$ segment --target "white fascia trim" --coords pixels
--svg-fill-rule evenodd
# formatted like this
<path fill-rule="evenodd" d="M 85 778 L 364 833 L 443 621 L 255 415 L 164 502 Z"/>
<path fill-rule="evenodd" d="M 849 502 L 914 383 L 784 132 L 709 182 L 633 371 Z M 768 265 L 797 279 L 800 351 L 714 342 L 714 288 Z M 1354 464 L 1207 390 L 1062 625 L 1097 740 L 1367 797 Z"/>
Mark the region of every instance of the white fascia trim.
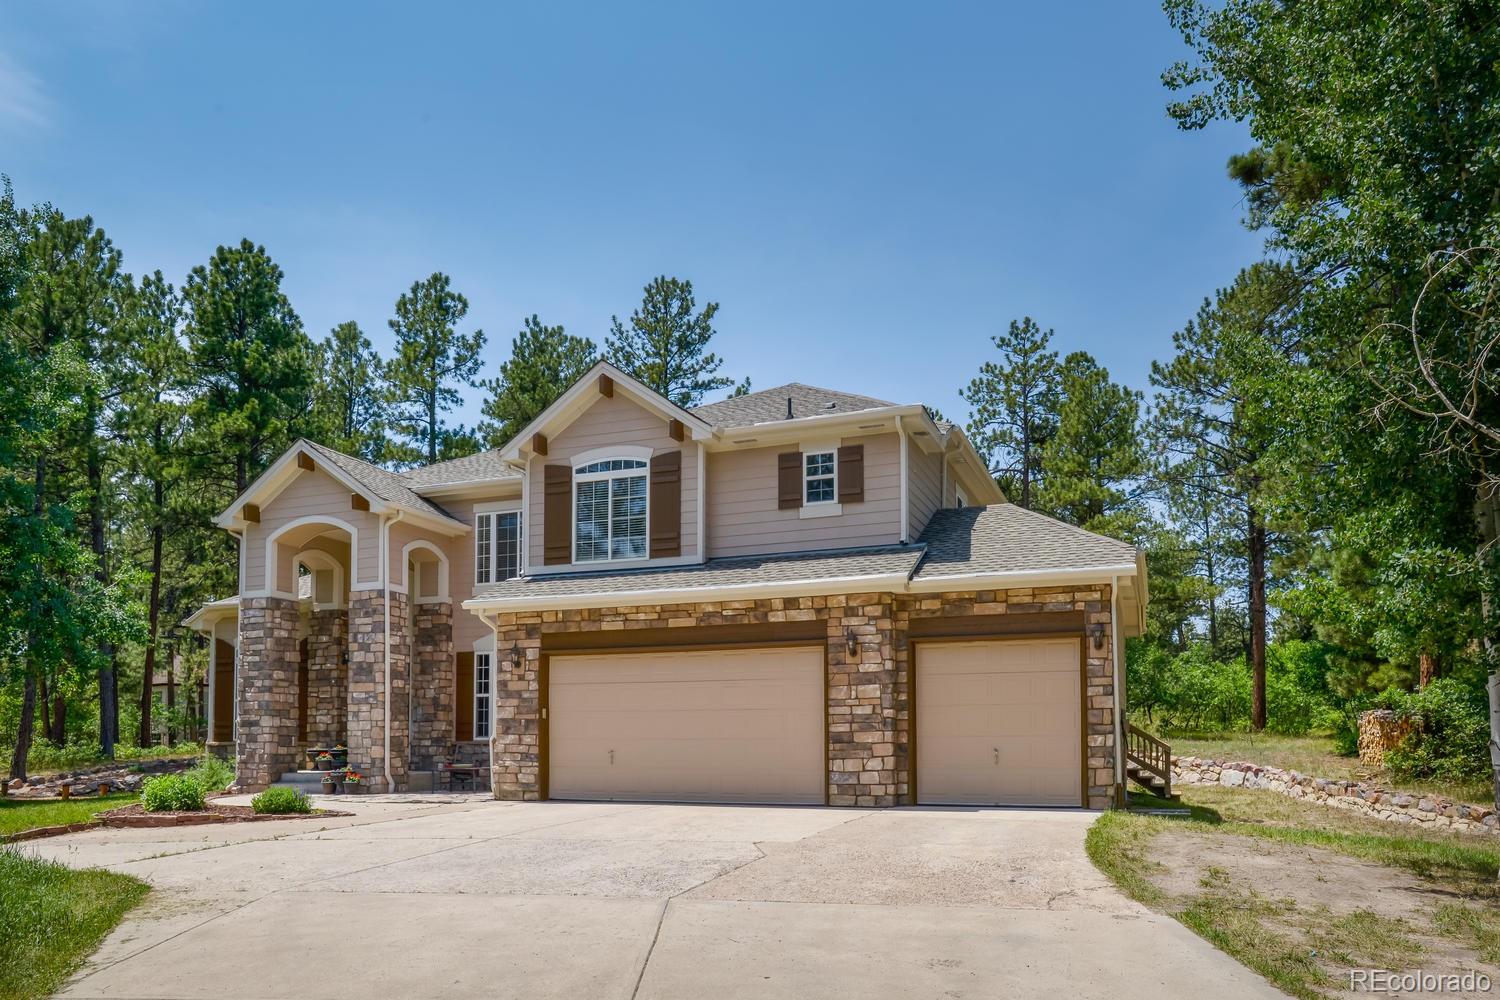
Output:
<path fill-rule="evenodd" d="M 852 423 L 871 422 L 897 416 L 926 416 L 925 408 L 918 404 L 900 404 L 854 411 L 826 413 L 791 419 L 779 419 L 721 428 L 720 437 L 729 437 L 738 433 L 747 433 L 772 428 L 801 429 L 811 425 L 815 427 L 838 423 Z M 937 427 L 927 418 L 931 430 L 936 434 Z"/>
<path fill-rule="evenodd" d="M 597 377 L 601 374 L 608 374 L 614 382 L 617 390 L 624 389 L 639 402 L 660 413 L 667 419 L 676 419 L 692 430 L 695 440 L 713 436 L 714 428 L 698 417 L 668 401 L 646 386 L 606 361 L 600 360 L 582 376 L 550 406 L 540 414 L 507 443 L 501 451 L 502 460 L 511 461 L 519 458 L 521 449 L 529 442 L 532 436 L 546 426 L 559 414 L 565 411 L 587 393 L 597 393 Z"/>
<path fill-rule="evenodd" d="M 907 580 L 906 572 L 849 577 L 770 582 L 712 587 L 652 589 L 606 593 L 525 597 L 506 599 L 473 598 L 463 602 L 463 607 L 475 613 L 498 613 L 528 610 L 572 609 L 638 605 L 663 602 L 707 602 L 756 598 L 772 593 L 777 596 L 812 596 L 869 591 L 904 590 Z"/>
<path fill-rule="evenodd" d="M 1016 571 L 992 573 L 957 574 L 938 576 L 922 576 L 911 580 L 908 590 L 923 593 L 955 590 L 990 589 L 1002 589 L 1026 586 L 1085 581 L 1107 584 L 1112 576 L 1135 576 L 1135 563 L 1095 567 Z"/>
<path fill-rule="evenodd" d="M 276 495 L 287 483 L 280 482 L 281 475 L 298 454 L 306 454 L 313 460 L 316 470 L 325 472 L 352 492 L 365 496 L 370 503 L 372 513 L 383 513 L 389 505 L 378 497 L 366 486 L 354 479 L 310 448 L 304 439 L 298 439 L 227 508 L 214 521 L 219 527 L 236 528 L 240 526 L 235 519 L 243 507 L 274 482 L 278 484 Z M 299 470 L 294 470 L 293 475 L 287 479 L 289 483 Z"/>
<path fill-rule="evenodd" d="M 479 486 L 492 486 L 519 485 L 520 475 L 499 476 L 421 485 L 413 483 L 409 484 L 412 490 L 422 496 L 433 496 L 456 492 L 463 492 Z"/>
<path fill-rule="evenodd" d="M 396 510 L 401 512 L 401 522 L 420 525 L 450 536 L 456 537 L 466 534 L 471 530 L 469 525 L 449 517 L 435 515 L 403 507 L 398 509 L 391 505 L 386 505 L 386 510 Z M 372 512 L 375 507 L 372 502 Z"/>

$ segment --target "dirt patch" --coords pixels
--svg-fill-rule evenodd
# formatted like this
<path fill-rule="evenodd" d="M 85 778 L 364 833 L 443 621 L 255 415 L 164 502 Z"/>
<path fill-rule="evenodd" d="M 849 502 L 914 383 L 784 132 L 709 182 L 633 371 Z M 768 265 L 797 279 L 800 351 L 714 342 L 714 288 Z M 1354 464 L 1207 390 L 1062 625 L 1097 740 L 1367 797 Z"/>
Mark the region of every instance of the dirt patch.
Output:
<path fill-rule="evenodd" d="M 1484 942 L 1484 931 L 1472 932 L 1472 925 L 1492 926 L 1497 914 L 1493 902 L 1478 901 L 1404 870 L 1317 848 L 1229 834 L 1166 830 L 1150 840 L 1150 856 L 1158 865 L 1146 877 L 1166 896 L 1161 907 L 1193 926 L 1245 922 L 1281 945 L 1284 961 L 1308 965 L 1326 996 L 1350 992 L 1350 970 L 1367 969 L 1461 975 L 1478 970 L 1500 984 L 1500 965 Z M 1494 997 L 1494 992 L 1457 992 L 1445 996 Z"/>

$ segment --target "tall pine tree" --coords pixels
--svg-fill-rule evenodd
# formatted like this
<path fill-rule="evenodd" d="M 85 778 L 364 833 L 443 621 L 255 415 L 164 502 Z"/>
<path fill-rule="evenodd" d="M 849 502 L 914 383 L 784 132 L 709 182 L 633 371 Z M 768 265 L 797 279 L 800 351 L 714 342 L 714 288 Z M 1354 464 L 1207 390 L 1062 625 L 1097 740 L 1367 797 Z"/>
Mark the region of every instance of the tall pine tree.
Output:
<path fill-rule="evenodd" d="M 1001 357 L 983 364 L 978 375 L 960 394 L 973 407 L 967 430 L 978 451 L 989 459 L 991 473 L 1012 500 L 1029 509 L 1033 507 L 1042 471 L 1043 448 L 1057 428 L 1057 408 L 1061 374 L 1057 353 L 1048 349 L 1054 332 L 1042 330 L 1030 316 L 1011 322 L 1006 333 L 991 338 Z"/>
<path fill-rule="evenodd" d="M 598 349 L 592 340 L 567 334 L 561 325 L 547 326 L 534 314 L 524 321 L 522 330 L 514 340 L 510 357 L 500 365 L 498 375 L 481 383 L 489 394 L 481 409 L 486 419 L 478 428 L 490 448 L 498 448 L 510 440 L 553 402 L 598 359 Z"/>
<path fill-rule="evenodd" d="M 395 406 L 392 414 L 394 430 L 405 439 L 394 450 L 394 458 L 402 464 L 431 463 L 468 454 L 477 449 L 477 440 L 462 427 L 446 425 L 443 417 L 461 402 L 460 387 L 475 387 L 474 377 L 481 367 L 485 335 L 481 329 L 462 335 L 457 329 L 469 310 L 468 300 L 452 288 L 449 276 L 436 272 L 401 295 L 389 324 L 396 338 L 395 353 L 385 370 Z"/>
<path fill-rule="evenodd" d="M 334 327 L 327 338 L 318 345 L 317 366 L 318 380 L 314 390 L 313 422 L 315 435 L 320 442 L 338 451 L 378 464 L 388 458 L 389 440 L 387 434 L 389 392 L 384 382 L 382 361 L 356 322 L 348 321 Z"/>
<path fill-rule="evenodd" d="M 732 379 L 715 374 L 724 362 L 707 348 L 715 332 L 712 322 L 720 306 L 712 301 L 697 311 L 692 282 L 660 275 L 645 286 L 642 305 L 632 313 L 627 325 L 616 316 L 611 318 L 611 330 L 606 340 L 606 355 L 613 364 L 680 406 L 695 406 L 708 394 L 735 384 Z"/>

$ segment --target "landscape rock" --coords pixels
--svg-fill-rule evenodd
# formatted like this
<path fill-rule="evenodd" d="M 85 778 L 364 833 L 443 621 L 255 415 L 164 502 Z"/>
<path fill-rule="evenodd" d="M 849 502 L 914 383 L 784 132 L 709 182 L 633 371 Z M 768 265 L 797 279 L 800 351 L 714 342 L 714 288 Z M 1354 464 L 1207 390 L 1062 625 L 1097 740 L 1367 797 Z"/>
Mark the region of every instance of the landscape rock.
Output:
<path fill-rule="evenodd" d="M 1372 818 L 1390 822 L 1444 827 L 1464 832 L 1500 834 L 1500 820 L 1492 807 L 1459 803 L 1441 796 L 1429 794 L 1416 796 L 1383 788 L 1375 784 L 1315 777 L 1288 770 L 1245 762 L 1215 760 L 1188 756 L 1172 758 L 1173 783 L 1183 785 L 1203 784 L 1268 790 L 1288 796 L 1361 813 Z"/>

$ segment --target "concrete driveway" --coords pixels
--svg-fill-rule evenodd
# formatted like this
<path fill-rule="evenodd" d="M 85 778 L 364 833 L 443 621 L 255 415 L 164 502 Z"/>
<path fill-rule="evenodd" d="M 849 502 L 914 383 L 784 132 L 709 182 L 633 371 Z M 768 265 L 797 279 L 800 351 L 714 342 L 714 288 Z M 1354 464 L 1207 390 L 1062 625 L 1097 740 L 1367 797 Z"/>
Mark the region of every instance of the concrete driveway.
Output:
<path fill-rule="evenodd" d="M 489 998 L 936 998 L 1065 995 L 1071 997 L 1280 997 L 1267 984 L 1178 925 L 1125 900 L 1086 860 L 1082 841 L 1093 814 L 1064 811 L 924 809 L 870 810 L 645 804 L 505 803 L 473 799 L 445 804 L 352 800 L 357 817 L 163 830 L 90 832 L 36 842 L 36 852 L 76 865 L 100 865 L 142 877 L 156 888 L 60 995 L 78 998 Z"/>

